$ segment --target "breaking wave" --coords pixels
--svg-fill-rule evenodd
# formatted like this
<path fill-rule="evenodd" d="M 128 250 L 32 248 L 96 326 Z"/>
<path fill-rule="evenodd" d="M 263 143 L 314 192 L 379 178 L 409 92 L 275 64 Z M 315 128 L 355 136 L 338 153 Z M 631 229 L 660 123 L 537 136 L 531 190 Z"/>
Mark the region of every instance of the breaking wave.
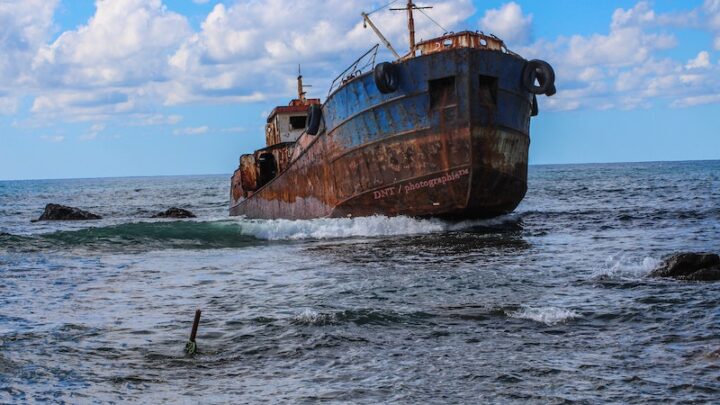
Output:
<path fill-rule="evenodd" d="M 645 257 L 640 261 L 626 257 L 623 255 L 619 254 L 608 257 L 606 261 L 593 272 L 592 278 L 601 280 L 606 279 L 637 279 L 646 276 L 652 270 L 661 264 L 661 260 L 651 257 Z"/>
<path fill-rule="evenodd" d="M 329 239 L 334 238 L 361 237 L 393 236 L 425 234 L 449 231 L 457 231 L 471 228 L 500 226 L 514 223 L 518 221 L 515 217 L 507 216 L 488 220 L 466 221 L 454 223 L 436 219 L 419 219 L 402 216 L 393 217 L 379 216 L 350 218 L 325 218 L 306 220 L 288 220 L 284 219 L 268 220 L 256 220 L 240 219 L 238 223 L 242 228 L 244 234 L 267 240 Z"/>
<path fill-rule="evenodd" d="M 363 308 L 357 309 L 348 309 L 340 311 L 328 312 L 318 312 L 310 309 L 306 309 L 292 317 L 291 323 L 298 325 L 311 326 L 322 326 L 346 323 L 353 323 L 357 325 L 384 325 L 420 323 L 433 315 L 422 312 L 403 313 L 390 310 L 386 310 Z"/>
<path fill-rule="evenodd" d="M 519 310 L 507 313 L 507 316 L 514 318 L 531 320 L 548 325 L 554 325 L 565 322 L 569 320 L 581 317 L 581 315 L 575 311 L 556 307 L 540 307 L 523 306 Z"/>
<path fill-rule="evenodd" d="M 407 217 L 372 216 L 352 218 L 328 218 L 305 220 L 263 220 L 239 218 L 204 221 L 189 220 L 185 221 L 154 221 L 126 223 L 72 230 L 60 230 L 49 233 L 19 236 L 0 233 L 0 241 L 18 248 L 47 249 L 79 246 L 91 248 L 137 247 L 143 249 L 163 249 L 168 248 L 195 249 L 240 247 L 265 241 L 283 241 L 328 239 L 339 238 L 396 236 L 426 234 L 477 228 L 491 228 L 518 224 L 518 217 L 507 216 L 489 220 L 467 221 L 455 223 L 436 219 L 418 219 Z"/>

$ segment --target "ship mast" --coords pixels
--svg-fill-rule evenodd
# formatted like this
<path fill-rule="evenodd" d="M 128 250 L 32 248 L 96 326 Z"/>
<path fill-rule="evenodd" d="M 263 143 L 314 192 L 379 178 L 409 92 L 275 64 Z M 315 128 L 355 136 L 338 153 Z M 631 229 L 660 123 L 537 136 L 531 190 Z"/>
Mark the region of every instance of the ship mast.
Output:
<path fill-rule="evenodd" d="M 410 52 L 414 53 L 415 49 L 415 30 L 413 14 L 413 10 L 414 4 L 413 6 L 412 0 L 408 0 L 407 6 L 408 18 L 409 42 L 409 46 Z"/>
<path fill-rule="evenodd" d="M 300 65 L 298 65 L 297 87 L 298 94 L 298 98 L 301 102 L 301 103 L 305 104 L 307 100 L 306 99 L 305 94 L 306 96 L 306 91 L 304 91 L 304 88 L 309 87 L 313 87 L 310 85 L 304 85 L 303 83 Z"/>
<path fill-rule="evenodd" d="M 398 11 L 407 11 L 408 19 L 409 43 L 409 56 L 415 56 L 416 45 L 415 42 L 415 30 L 413 10 L 429 9 L 433 7 L 428 6 L 424 7 L 419 7 L 414 4 L 412 0 L 408 0 L 406 7 L 402 8 L 392 8 L 389 10 Z"/>

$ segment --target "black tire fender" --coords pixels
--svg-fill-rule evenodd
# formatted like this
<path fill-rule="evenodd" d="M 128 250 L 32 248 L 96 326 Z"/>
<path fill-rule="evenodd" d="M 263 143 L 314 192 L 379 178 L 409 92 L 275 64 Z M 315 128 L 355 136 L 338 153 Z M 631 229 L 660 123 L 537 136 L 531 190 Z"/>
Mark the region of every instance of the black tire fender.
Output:
<path fill-rule="evenodd" d="M 308 110 L 307 117 L 307 124 L 306 133 L 312 135 L 316 135 L 319 131 L 322 115 L 322 110 L 321 106 L 316 104 L 311 104 Z"/>
<path fill-rule="evenodd" d="M 525 66 L 522 73 L 522 81 L 523 85 L 527 91 L 533 94 L 546 94 L 548 97 L 556 93 L 555 85 L 555 74 L 553 69 L 547 62 L 540 60 L 530 60 Z"/>
<path fill-rule="evenodd" d="M 399 75 L 397 66 L 392 63 L 387 62 L 383 62 L 376 65 L 374 69 L 374 77 L 375 83 L 379 91 L 384 94 L 391 93 L 397 90 L 399 86 Z"/>

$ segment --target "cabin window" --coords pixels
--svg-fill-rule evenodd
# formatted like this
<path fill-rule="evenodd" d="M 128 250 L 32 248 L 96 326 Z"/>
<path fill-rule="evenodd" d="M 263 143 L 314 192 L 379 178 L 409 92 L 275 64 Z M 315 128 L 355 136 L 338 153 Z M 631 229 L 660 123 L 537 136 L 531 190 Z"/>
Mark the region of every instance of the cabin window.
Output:
<path fill-rule="evenodd" d="M 487 107 L 491 107 L 493 108 L 497 106 L 497 97 L 498 79 L 495 77 L 480 75 L 479 78 L 479 101 L 482 106 Z"/>
<path fill-rule="evenodd" d="M 432 80 L 429 81 L 430 107 L 433 109 L 456 104 L 457 100 L 455 85 L 455 76 Z"/>
<path fill-rule="evenodd" d="M 292 129 L 304 129 L 306 126 L 306 116 L 292 116 L 288 119 L 290 120 L 290 125 Z"/>

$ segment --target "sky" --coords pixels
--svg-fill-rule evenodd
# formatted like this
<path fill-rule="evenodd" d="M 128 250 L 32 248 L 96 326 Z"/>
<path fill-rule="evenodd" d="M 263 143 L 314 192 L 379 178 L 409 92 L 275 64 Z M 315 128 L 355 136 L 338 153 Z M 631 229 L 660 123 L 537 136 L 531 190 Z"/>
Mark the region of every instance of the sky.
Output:
<path fill-rule="evenodd" d="M 264 146 L 265 115 L 276 105 L 286 105 L 296 94 L 297 67 L 300 63 L 310 97 L 324 98 L 333 79 L 367 49 L 379 42 L 370 29 L 363 29 L 360 11 L 370 12 L 386 4 L 389 0 L 225 0 L 0 0 L 0 180 L 90 177 L 231 173 L 237 167 L 239 155 Z M 540 115 L 531 122 L 530 164 L 720 159 L 720 0 L 655 1 L 501 0 L 429 0 L 416 3 L 435 7 L 427 12 L 442 28 L 420 14 L 416 16 L 418 39 L 435 37 L 446 31 L 479 30 L 500 36 L 510 49 L 527 58 L 545 59 L 556 69 L 557 95 L 539 98 Z M 396 48 L 407 49 L 405 15 L 385 9 L 370 15 Z M 392 60 L 391 55 L 383 49 L 377 60 Z"/>

